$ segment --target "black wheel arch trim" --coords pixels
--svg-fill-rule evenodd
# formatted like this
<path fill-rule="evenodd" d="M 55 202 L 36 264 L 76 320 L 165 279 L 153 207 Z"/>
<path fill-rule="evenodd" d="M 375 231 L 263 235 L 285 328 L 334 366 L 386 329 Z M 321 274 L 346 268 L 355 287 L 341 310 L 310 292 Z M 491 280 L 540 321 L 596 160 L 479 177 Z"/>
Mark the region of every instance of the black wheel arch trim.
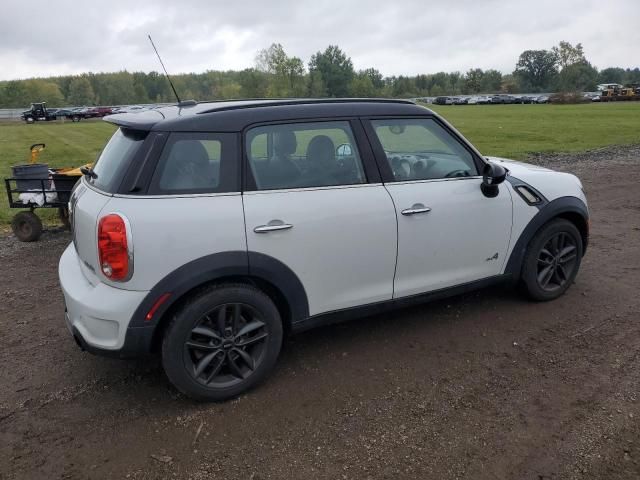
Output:
<path fill-rule="evenodd" d="M 586 232 L 580 231 L 583 235 L 583 256 L 586 251 L 588 242 L 588 229 L 589 215 L 587 206 L 581 199 L 571 196 L 564 196 L 556 199 L 542 206 L 537 213 L 530 221 L 524 229 L 517 240 L 508 260 L 505 269 L 505 274 L 510 274 L 514 280 L 519 279 L 526 250 L 532 238 L 541 227 L 552 219 L 568 214 L 573 215 L 579 215 L 585 223 L 587 227 Z"/>
<path fill-rule="evenodd" d="M 309 310 L 306 292 L 300 280 L 292 270 L 280 261 L 270 256 L 256 252 L 236 251 L 228 251 L 205 256 L 194 260 L 180 267 L 167 275 L 152 288 L 138 307 L 130 320 L 127 335 L 133 330 L 142 327 L 155 329 L 161 324 L 166 313 L 189 292 L 202 285 L 226 278 L 232 278 L 236 280 L 241 277 L 268 284 L 276 289 L 286 302 L 290 321 L 294 322 L 309 316 Z M 155 311 L 152 319 L 148 322 L 145 317 L 156 301 L 165 293 L 171 294 L 163 304 Z"/>

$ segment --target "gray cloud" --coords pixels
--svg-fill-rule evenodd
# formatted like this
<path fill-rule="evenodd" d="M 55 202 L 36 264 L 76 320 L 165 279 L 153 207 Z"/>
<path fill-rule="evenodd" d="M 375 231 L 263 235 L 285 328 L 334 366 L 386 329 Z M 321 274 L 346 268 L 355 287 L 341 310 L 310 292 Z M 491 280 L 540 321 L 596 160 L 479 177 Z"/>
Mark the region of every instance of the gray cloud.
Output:
<path fill-rule="evenodd" d="M 99 71 L 130 70 L 159 70 L 145 35 L 151 33 L 169 69 L 174 73 L 220 69 L 238 69 L 252 66 L 256 52 L 274 42 L 282 43 L 289 54 L 299 56 L 306 62 L 312 54 L 330 44 L 337 44 L 351 56 L 356 68 L 374 67 L 388 75 L 462 71 L 475 67 L 512 71 L 518 56 L 525 49 L 549 48 L 560 41 L 582 42 L 588 59 L 599 68 L 610 66 L 637 67 L 638 59 L 634 52 L 640 44 L 640 6 L 637 0 L 615 0 L 603 3 L 597 0 L 540 0 L 536 2 L 515 0 L 470 0 L 378 2 L 325 0 L 317 2 L 284 0 L 223 2 L 217 1 L 110 1 L 33 0 L 5 3 L 0 20 L 0 79 Z"/>

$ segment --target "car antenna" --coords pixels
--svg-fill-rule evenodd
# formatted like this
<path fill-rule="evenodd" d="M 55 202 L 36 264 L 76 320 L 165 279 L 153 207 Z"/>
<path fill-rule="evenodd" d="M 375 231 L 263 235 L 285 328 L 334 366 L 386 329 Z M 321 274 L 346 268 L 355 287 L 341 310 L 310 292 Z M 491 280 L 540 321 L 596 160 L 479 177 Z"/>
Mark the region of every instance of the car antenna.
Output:
<path fill-rule="evenodd" d="M 157 56 L 167 78 L 175 96 L 178 102 L 178 107 L 191 106 L 196 104 L 195 100 L 181 101 L 181 100 L 169 75 L 162 60 L 156 47 L 149 33 L 148 37 L 153 48 Z"/>

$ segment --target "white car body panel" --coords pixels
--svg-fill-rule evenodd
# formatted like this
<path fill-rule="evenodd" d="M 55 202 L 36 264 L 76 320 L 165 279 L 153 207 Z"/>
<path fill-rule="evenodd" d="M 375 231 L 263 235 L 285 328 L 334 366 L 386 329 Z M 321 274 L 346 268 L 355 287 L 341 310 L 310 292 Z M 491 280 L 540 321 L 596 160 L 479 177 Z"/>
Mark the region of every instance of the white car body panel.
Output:
<path fill-rule="evenodd" d="M 491 161 L 503 165 L 509 170 L 511 175 L 527 183 L 539 191 L 550 201 L 560 197 L 573 196 L 578 198 L 587 206 L 587 200 L 580 181 L 575 175 L 567 173 L 554 171 L 550 169 L 543 167 L 498 157 L 485 157 Z"/>
<path fill-rule="evenodd" d="M 397 246 L 396 221 L 393 203 L 384 187 L 379 184 L 361 186 L 254 192 L 245 192 L 244 197 L 248 251 L 265 254 L 277 259 L 293 270 L 304 286 L 308 299 L 310 315 L 391 299 Z M 254 228 L 268 224 L 272 219 L 293 225 L 292 229 L 265 233 L 255 233 Z"/>
<path fill-rule="evenodd" d="M 125 196 L 113 196 L 103 208 L 101 215 L 117 212 L 125 216 L 131 225 L 134 253 L 134 274 L 128 282 L 110 282 L 105 277 L 102 281 L 118 287 L 134 290 L 149 290 L 168 274 L 193 260 L 219 252 L 236 251 L 246 251 L 246 242 L 242 202 L 242 195 L 238 194 L 213 194 L 186 196 L 129 197 Z"/>
<path fill-rule="evenodd" d="M 83 272 L 81 265 L 82 261 L 78 256 L 72 243 L 64 252 L 59 263 L 59 278 L 65 300 L 66 310 L 66 321 L 70 331 L 74 328 L 79 332 L 88 344 L 94 347 L 106 350 L 118 350 L 123 346 L 126 332 L 130 319 L 148 292 L 126 290 L 113 287 L 101 281 L 90 282 Z"/>
<path fill-rule="evenodd" d="M 398 298 L 466 283 L 500 274 L 509 243 L 512 220 L 512 202 L 510 190 L 501 187 L 497 198 L 486 198 L 480 190 L 481 177 L 460 179 L 433 180 L 388 184 L 387 188 L 392 196 L 397 210 L 399 245 L 393 297 Z M 432 210 L 428 212 L 409 216 L 401 214 L 402 210 L 411 208 L 417 202 Z"/>

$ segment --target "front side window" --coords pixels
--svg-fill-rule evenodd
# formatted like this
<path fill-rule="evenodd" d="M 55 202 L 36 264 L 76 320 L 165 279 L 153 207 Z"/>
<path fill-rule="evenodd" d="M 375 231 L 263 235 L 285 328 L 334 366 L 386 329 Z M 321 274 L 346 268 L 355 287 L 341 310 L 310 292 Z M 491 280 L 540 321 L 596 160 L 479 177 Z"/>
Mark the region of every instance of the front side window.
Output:
<path fill-rule="evenodd" d="M 151 184 L 152 193 L 165 194 L 175 194 L 184 193 L 188 194 L 226 192 L 235 190 L 226 186 L 224 180 L 229 176 L 224 174 L 236 160 L 235 156 L 225 163 L 223 159 L 224 144 L 222 135 L 206 133 L 173 133 L 169 137 L 158 162 Z"/>
<path fill-rule="evenodd" d="M 261 126 L 250 130 L 246 136 L 246 149 L 249 165 L 258 190 L 316 187 L 363 184 L 366 180 L 361 160 L 349 122 L 345 121 L 335 121 Z"/>
<path fill-rule="evenodd" d="M 383 148 L 395 181 L 425 180 L 474 176 L 478 173 L 472 154 L 446 130 L 433 119 L 386 119 L 370 121 Z"/>

